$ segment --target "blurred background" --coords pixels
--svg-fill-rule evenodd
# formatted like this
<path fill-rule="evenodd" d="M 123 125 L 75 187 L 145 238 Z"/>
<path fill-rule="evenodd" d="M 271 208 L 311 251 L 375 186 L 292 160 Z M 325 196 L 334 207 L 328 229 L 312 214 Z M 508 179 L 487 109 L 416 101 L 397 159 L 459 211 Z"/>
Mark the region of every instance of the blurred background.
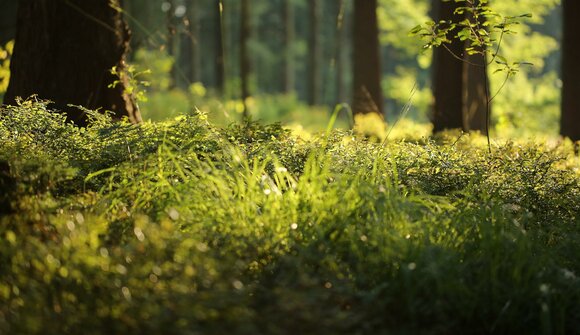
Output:
<path fill-rule="evenodd" d="M 241 0 L 123 0 L 125 18 L 132 30 L 131 52 L 128 58 L 145 99 L 139 103 L 144 118 L 155 121 L 168 119 L 198 108 L 217 124 L 227 124 L 241 119 L 244 109 L 241 84 L 241 40 L 248 39 L 249 98 L 245 102 L 252 119 L 267 122 L 280 122 L 296 129 L 303 128 L 313 131 L 325 129 L 332 112 L 338 104 L 352 102 L 352 32 L 353 2 L 348 0 L 261 0 L 247 1 L 249 8 L 243 8 Z M 545 135 L 554 136 L 558 134 L 561 83 L 560 76 L 561 5 L 559 0 L 497 0 L 490 2 L 493 9 L 503 15 L 518 15 L 530 12 L 533 16 L 513 28 L 517 33 L 509 36 L 502 45 L 502 54 L 512 62 L 532 62 L 510 80 L 493 102 L 492 124 L 496 135 L 508 137 Z M 432 105 L 431 74 L 432 50 L 422 50 L 423 41 L 408 33 L 412 28 L 431 19 L 431 0 L 378 0 L 378 8 L 381 72 L 385 119 L 389 125 L 404 115 L 403 123 L 412 128 L 412 124 L 428 133 Z M 17 0 L 0 0 L 0 99 L 8 84 L 10 55 L 15 34 Z M 497 91 L 506 76 L 495 75 L 493 66 L 489 71 L 492 92 Z M 346 114 L 341 116 L 338 126 L 350 126 Z"/>

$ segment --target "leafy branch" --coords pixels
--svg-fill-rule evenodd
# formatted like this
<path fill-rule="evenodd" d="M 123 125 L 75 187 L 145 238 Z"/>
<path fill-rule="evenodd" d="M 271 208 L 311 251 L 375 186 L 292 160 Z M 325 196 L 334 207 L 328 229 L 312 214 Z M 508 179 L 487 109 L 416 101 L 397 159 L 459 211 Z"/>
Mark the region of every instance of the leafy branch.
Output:
<path fill-rule="evenodd" d="M 149 81 L 141 79 L 144 76 L 151 74 L 151 70 L 147 69 L 142 71 L 137 71 L 135 66 L 130 64 L 121 69 L 114 65 L 109 72 L 119 78 L 107 86 L 110 88 L 114 88 L 120 84 L 124 85 L 123 93 L 128 95 L 135 104 L 137 110 L 140 111 L 140 108 L 138 102 L 143 101 L 143 102 L 147 101 L 146 91 L 143 87 L 149 87 L 151 83 Z"/>
<path fill-rule="evenodd" d="M 486 130 L 489 150 L 491 151 L 489 132 L 490 118 L 490 103 L 502 90 L 510 78 L 518 73 L 522 65 L 532 65 L 526 62 L 510 62 L 500 53 L 502 44 L 506 35 L 517 34 L 513 27 L 520 24 L 523 19 L 530 18 L 532 14 L 524 14 L 516 16 L 504 16 L 494 11 L 488 4 L 488 0 L 441 0 L 445 2 L 453 1 L 460 5 L 454 10 L 454 14 L 463 17 L 458 23 L 451 20 L 429 21 L 412 29 L 409 34 L 425 39 L 424 50 L 441 46 L 455 58 L 470 65 L 483 68 L 486 74 L 489 66 L 494 63 L 500 66 L 493 73 L 502 73 L 506 76 L 503 82 L 495 93 L 491 95 L 488 89 L 487 76 L 486 77 Z M 465 43 L 464 54 L 459 55 L 452 51 L 449 46 L 455 39 Z M 483 61 L 479 63 L 475 63 L 465 57 L 479 55 Z"/>

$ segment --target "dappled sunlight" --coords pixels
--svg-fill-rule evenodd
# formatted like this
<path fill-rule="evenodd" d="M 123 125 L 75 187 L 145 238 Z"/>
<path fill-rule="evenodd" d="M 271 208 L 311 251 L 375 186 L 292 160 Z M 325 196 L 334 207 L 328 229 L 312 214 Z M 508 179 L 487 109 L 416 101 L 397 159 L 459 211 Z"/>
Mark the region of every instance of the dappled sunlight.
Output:
<path fill-rule="evenodd" d="M 580 2 L 552 0 L 311 0 L 258 1 L 244 0 L 101 0 L 31 1 L 1 0 L 0 15 L 0 98 L 0 117 L 0 334 L 330 334 L 580 334 L 580 164 L 578 128 L 573 80 L 580 76 L 569 37 L 570 8 Z"/>
<path fill-rule="evenodd" d="M 545 307 L 577 322 L 574 309 L 580 296 L 577 217 L 580 191 L 578 159 L 564 156 L 569 147 L 546 147 L 527 142 L 497 144 L 489 154 L 484 136 L 449 131 L 435 138 L 441 145 L 424 138 L 417 144 L 396 138 L 377 144 L 341 130 L 300 140 L 279 125 L 235 124 L 223 129 L 212 126 L 203 113 L 137 126 L 101 118 L 82 130 L 65 122 L 61 116 L 48 112 L 43 104 L 30 101 L 0 112 L 0 159 L 11 157 L 9 176 L 17 180 L 18 187 L 10 191 L 11 213 L 0 217 L 0 232 L 6 241 L 2 253 L 11 270 L 0 273 L 0 315 L 18 315 L 18 319 L 0 318 L 0 329 L 23 333 L 76 331 L 90 327 L 98 332 L 113 327 L 120 332 L 199 331 L 219 333 L 241 328 L 256 330 L 265 325 L 282 334 L 299 320 L 304 330 L 318 330 L 322 322 L 331 333 L 345 333 L 348 328 L 374 324 L 373 330 L 441 326 L 451 332 L 464 330 L 459 324 L 479 324 L 471 314 L 477 309 L 480 321 L 517 332 L 531 329 L 513 321 L 528 316 L 541 321 Z M 549 322 L 574 331 L 573 326 L 556 317 Z M 59 318 L 60 323 L 44 324 L 46 318 Z M 494 292 L 492 305 L 487 292 Z M 53 297 L 48 306 L 44 297 Z M 507 315 L 498 321 L 498 312 Z"/>

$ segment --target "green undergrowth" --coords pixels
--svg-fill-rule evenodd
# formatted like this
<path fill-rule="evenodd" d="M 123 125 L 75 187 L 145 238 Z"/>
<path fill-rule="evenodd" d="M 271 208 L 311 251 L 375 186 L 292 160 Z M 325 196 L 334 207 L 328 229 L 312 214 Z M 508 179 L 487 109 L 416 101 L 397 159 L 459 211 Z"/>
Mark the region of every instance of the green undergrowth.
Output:
<path fill-rule="evenodd" d="M 278 125 L 236 124 L 221 129 L 211 125 L 204 114 L 182 116 L 170 121 L 133 126 L 87 110 L 92 120 L 87 128 L 73 127 L 61 115 L 47 111 L 45 103 L 28 101 L 0 109 L 0 239 L 0 333 L 7 334 L 568 334 L 580 333 L 580 190 L 578 164 L 566 145 L 551 147 L 533 143 L 506 143 L 494 146 L 490 154 L 481 137 L 447 133 L 433 138 L 397 139 L 374 143 L 349 132 L 334 131 L 303 140 Z"/>

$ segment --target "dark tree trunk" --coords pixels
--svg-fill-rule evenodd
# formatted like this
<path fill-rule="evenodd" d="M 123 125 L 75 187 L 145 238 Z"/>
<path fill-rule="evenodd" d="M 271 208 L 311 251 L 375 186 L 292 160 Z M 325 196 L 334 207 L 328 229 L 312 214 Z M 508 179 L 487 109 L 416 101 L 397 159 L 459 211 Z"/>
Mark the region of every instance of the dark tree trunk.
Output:
<path fill-rule="evenodd" d="M 199 9 L 198 4 L 198 0 L 187 0 L 185 4 L 187 9 L 187 16 L 183 19 L 184 27 L 183 31 L 180 33 L 179 66 L 183 73 L 183 78 L 179 82 L 181 87 L 187 89 L 190 84 L 200 81 L 200 75 L 199 71 L 200 67 L 199 41 L 200 31 L 200 27 L 198 13 Z"/>
<path fill-rule="evenodd" d="M 487 71 L 487 60 L 485 47 L 476 46 L 474 48 L 477 53 L 470 55 L 465 51 L 463 66 L 463 129 L 466 131 L 479 131 L 483 134 L 487 134 L 487 128 L 488 113 L 492 110 L 490 108 L 488 112 L 489 85 Z M 478 20 L 481 28 L 484 29 L 484 18 L 480 16 Z M 471 47 L 471 42 L 466 40 L 465 47 L 466 49 Z M 471 21 L 477 20 L 471 15 L 467 18 Z M 475 0 L 476 5 L 479 0 Z"/>
<path fill-rule="evenodd" d="M 353 104 L 353 113 L 367 113 L 376 112 L 383 116 L 383 98 L 381 86 L 381 70 L 379 50 L 378 25 L 376 12 L 377 4 L 377 0 L 355 0 L 354 5 L 354 66 L 353 91 L 354 95 Z"/>
<path fill-rule="evenodd" d="M 322 51 L 320 37 L 321 7 L 321 0 L 309 0 L 309 14 L 310 30 L 308 43 L 309 47 L 308 88 L 308 103 L 311 105 L 316 105 L 320 104 L 321 88 L 321 75 Z"/>
<path fill-rule="evenodd" d="M 442 47 L 435 48 L 433 56 L 433 85 L 434 104 L 433 108 L 432 121 L 434 128 L 433 132 L 439 132 L 446 129 L 463 129 L 463 119 L 462 115 L 463 107 L 463 100 L 462 96 L 463 88 L 463 62 L 456 57 L 462 58 L 465 44 L 457 39 L 453 38 L 451 43 L 447 46 L 449 50 Z M 459 22 L 463 18 L 458 15 L 454 15 L 454 10 L 458 5 L 453 2 L 443 2 L 440 0 L 432 0 L 433 19 L 437 22 L 441 20 Z M 452 32 L 453 35 L 457 32 Z"/>
<path fill-rule="evenodd" d="M 489 86 L 487 76 L 486 58 L 483 54 L 465 55 L 463 66 L 463 129 L 466 131 L 479 131 L 483 134 L 487 134 L 487 120 L 488 96 Z M 479 52 L 486 52 L 480 49 Z"/>
<path fill-rule="evenodd" d="M 175 6 L 174 0 L 166 0 L 169 5 L 166 14 L 166 26 L 167 30 L 166 41 L 166 45 L 165 45 L 167 53 L 172 58 L 174 62 L 171 68 L 170 73 L 170 77 L 171 79 L 169 87 L 174 88 L 177 82 L 176 68 L 177 58 L 175 43 L 175 38 L 177 30 L 174 18 L 174 14 Z"/>
<path fill-rule="evenodd" d="M 343 0 L 339 0 L 339 10 L 337 18 L 337 39 L 336 62 L 336 87 L 337 103 L 345 103 L 349 101 L 348 96 L 347 79 L 346 77 L 348 65 L 348 52 L 349 48 L 348 31 L 349 31 L 347 21 L 347 2 Z"/>
<path fill-rule="evenodd" d="M 251 66 L 250 58 L 248 49 L 248 45 L 251 33 L 249 0 L 241 0 L 241 12 L 240 47 L 240 64 L 241 86 L 242 101 L 244 106 L 244 117 L 248 117 L 248 107 L 246 103 L 248 98 L 250 97 L 250 90 L 249 85 Z"/>
<path fill-rule="evenodd" d="M 2 2 L 0 13 L 0 47 L 4 47 L 6 43 L 13 39 L 14 39 L 16 31 L 16 17 L 18 4 L 18 0 L 1 0 Z"/>
<path fill-rule="evenodd" d="M 184 22 L 185 26 L 182 31 L 178 34 L 179 38 L 179 44 L 176 62 L 177 66 L 179 70 L 180 74 L 176 76 L 176 85 L 182 89 L 187 89 L 190 84 L 193 83 L 193 54 L 192 49 L 193 45 L 193 40 L 191 34 L 189 30 L 189 20 L 185 17 Z"/>
<path fill-rule="evenodd" d="M 200 25 L 199 10 L 200 12 L 199 0 L 189 0 L 189 15 L 188 19 L 189 21 L 189 35 L 190 39 L 189 44 L 191 48 L 191 52 L 190 73 L 189 78 L 192 83 L 199 82 L 201 81 L 201 77 L 200 70 L 201 66 L 200 39 L 200 32 L 201 28 Z"/>
<path fill-rule="evenodd" d="M 110 84 L 119 79 L 109 71 L 115 65 L 120 72 L 125 68 L 124 58 L 127 50 L 130 33 L 121 15 L 112 5 L 119 6 L 118 1 L 106 0 L 93 1 L 79 0 L 21 0 L 19 4 L 16 41 L 11 66 L 11 78 L 4 102 L 8 104 L 14 103 L 17 97 L 26 98 L 34 94 L 43 99 L 48 99 L 54 102 L 51 107 L 66 112 L 69 118 L 79 125 L 86 124 L 86 118 L 79 109 L 68 107 L 68 104 L 81 105 L 91 109 L 102 108 L 114 112 L 117 118 L 127 116 L 131 122 L 141 122 L 141 117 L 129 95 L 125 93 L 126 82 L 109 89 Z"/>
<path fill-rule="evenodd" d="M 215 7 L 217 16 L 215 34 L 216 55 L 215 60 L 215 78 L 216 88 L 219 93 L 222 94 L 224 93 L 225 83 L 225 56 L 224 43 L 225 39 L 223 25 L 224 27 L 224 17 L 223 13 L 224 9 L 222 0 L 215 0 Z"/>
<path fill-rule="evenodd" d="M 560 132 L 562 136 L 567 137 L 574 141 L 580 141 L 580 45 L 577 38 L 580 34 L 580 1 L 576 0 L 563 0 L 563 31 L 562 54 L 562 78 L 563 84 L 562 93 L 561 116 Z"/>
<path fill-rule="evenodd" d="M 457 31 L 450 31 L 448 38 L 452 41 L 444 47 L 435 48 L 433 60 L 433 83 L 434 105 L 432 117 L 435 133 L 447 129 L 461 129 L 465 131 L 477 130 L 486 135 L 488 128 L 487 122 L 489 90 L 485 52 L 483 48 L 476 49 L 478 53 L 471 55 L 467 55 L 466 48 L 470 47 L 470 41 L 462 42 L 456 37 Z M 433 16 L 435 21 L 446 21 L 459 22 L 465 19 L 464 15 L 454 14 L 455 9 L 463 5 L 453 2 L 444 2 L 440 0 L 432 0 Z"/>
<path fill-rule="evenodd" d="M 295 84 L 294 65 L 294 41 L 295 37 L 294 14 L 294 4 L 293 0 L 284 0 L 284 6 L 283 19 L 285 28 L 284 41 L 285 48 L 284 53 L 283 85 L 283 91 L 286 93 L 293 93 Z"/>

